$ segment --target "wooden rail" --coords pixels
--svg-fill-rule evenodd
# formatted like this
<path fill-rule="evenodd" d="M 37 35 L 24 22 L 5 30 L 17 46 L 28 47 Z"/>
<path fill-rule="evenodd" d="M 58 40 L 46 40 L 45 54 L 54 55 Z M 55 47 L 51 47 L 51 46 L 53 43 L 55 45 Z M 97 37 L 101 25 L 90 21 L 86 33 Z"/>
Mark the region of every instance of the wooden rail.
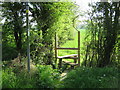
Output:
<path fill-rule="evenodd" d="M 57 49 L 66 50 L 64 49 L 69 50 L 78 50 L 78 48 L 55 48 Z"/>
<path fill-rule="evenodd" d="M 66 58 L 74 59 L 78 59 L 77 55 L 78 56 L 77 54 L 71 54 L 71 55 L 60 56 L 56 57 L 59 58 L 68 59 Z"/>

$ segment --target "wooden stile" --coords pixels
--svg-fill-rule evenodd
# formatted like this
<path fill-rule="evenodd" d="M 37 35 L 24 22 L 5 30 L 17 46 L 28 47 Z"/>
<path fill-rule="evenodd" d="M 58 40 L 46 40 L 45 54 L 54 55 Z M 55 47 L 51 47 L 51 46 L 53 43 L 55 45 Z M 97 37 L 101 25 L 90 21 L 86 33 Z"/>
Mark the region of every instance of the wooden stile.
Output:
<path fill-rule="evenodd" d="M 55 63 L 57 63 L 57 59 L 59 59 L 59 62 L 58 67 L 61 68 L 62 66 L 62 59 L 74 59 L 74 63 L 68 62 L 69 61 L 64 61 L 64 63 L 71 65 L 72 68 L 75 68 L 73 67 L 77 65 L 80 66 L 80 31 L 78 31 L 78 48 L 67 48 L 59 47 L 58 49 L 57 45 L 57 41 L 56 34 L 55 32 Z M 63 56 L 57 56 L 57 50 L 78 50 L 78 54 L 67 55 Z M 78 64 L 76 64 L 77 60 L 78 58 Z"/>

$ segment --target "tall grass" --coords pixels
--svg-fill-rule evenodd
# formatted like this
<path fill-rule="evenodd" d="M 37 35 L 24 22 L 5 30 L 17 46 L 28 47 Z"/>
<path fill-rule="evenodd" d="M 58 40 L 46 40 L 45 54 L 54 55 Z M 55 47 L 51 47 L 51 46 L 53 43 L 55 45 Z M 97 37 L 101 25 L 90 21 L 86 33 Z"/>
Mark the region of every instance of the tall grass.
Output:
<path fill-rule="evenodd" d="M 80 67 L 75 70 L 72 70 L 72 71 L 68 73 L 67 78 L 64 79 L 64 83 L 63 87 L 66 88 L 117 88 L 119 87 L 120 89 L 120 86 L 117 85 L 119 85 L 120 75 L 118 72 L 118 70 L 119 69 L 110 67 L 98 68 Z"/>
<path fill-rule="evenodd" d="M 2 70 L 2 88 L 57 88 L 59 84 L 60 75 L 58 71 L 53 69 L 52 68 L 50 65 L 37 65 L 37 70 L 35 72 L 31 72 L 29 73 L 25 70 L 20 71 L 22 72 L 16 73 L 14 72 L 13 68 L 9 69 L 11 68 L 7 68 L 4 70 Z"/>

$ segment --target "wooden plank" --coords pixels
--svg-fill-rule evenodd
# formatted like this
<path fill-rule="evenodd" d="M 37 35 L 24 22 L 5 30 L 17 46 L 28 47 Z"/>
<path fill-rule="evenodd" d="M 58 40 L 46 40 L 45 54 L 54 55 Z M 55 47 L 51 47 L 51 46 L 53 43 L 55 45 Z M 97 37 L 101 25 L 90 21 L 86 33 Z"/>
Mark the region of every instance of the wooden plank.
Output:
<path fill-rule="evenodd" d="M 64 57 L 60 56 L 62 57 L 57 57 L 58 59 L 62 58 L 63 59 L 78 59 L 78 57 Z"/>
<path fill-rule="evenodd" d="M 78 54 L 71 54 L 71 55 L 59 56 L 56 58 L 66 58 L 67 59 L 68 58 L 73 59 L 77 59 L 78 57 L 77 58 Z"/>
<path fill-rule="evenodd" d="M 69 61 L 62 61 L 65 63 L 72 63 Z"/>
<path fill-rule="evenodd" d="M 73 66 L 78 65 L 78 64 L 67 61 L 62 61 L 65 63 Z"/>
<path fill-rule="evenodd" d="M 78 31 L 78 64 L 80 67 L 80 31 Z"/>
<path fill-rule="evenodd" d="M 74 59 L 74 63 L 77 63 L 78 56 L 77 59 Z"/>
<path fill-rule="evenodd" d="M 59 70 L 62 66 L 62 58 L 60 58 L 59 61 L 59 66 L 58 64 Z"/>
<path fill-rule="evenodd" d="M 74 66 L 79 65 L 75 63 L 70 63 L 68 64 Z"/>
<path fill-rule="evenodd" d="M 59 56 L 60 57 L 75 57 L 79 55 L 77 54 L 71 54 L 71 55 Z"/>
<path fill-rule="evenodd" d="M 78 50 L 78 48 L 57 48 L 55 49 L 66 50 Z"/>

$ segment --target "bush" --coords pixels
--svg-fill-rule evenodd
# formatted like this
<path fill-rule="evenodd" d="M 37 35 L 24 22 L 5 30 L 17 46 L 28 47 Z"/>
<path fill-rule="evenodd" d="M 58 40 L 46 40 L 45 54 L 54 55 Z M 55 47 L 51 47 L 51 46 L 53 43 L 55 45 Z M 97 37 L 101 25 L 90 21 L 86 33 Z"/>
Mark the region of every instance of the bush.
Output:
<path fill-rule="evenodd" d="M 35 81 L 34 77 L 32 77 L 27 73 L 22 72 L 16 75 L 12 70 L 13 69 L 7 69 L 3 71 L 2 72 L 2 88 L 35 88 Z"/>
<path fill-rule="evenodd" d="M 5 70 L 2 70 L 2 87 L 5 88 L 57 88 L 59 85 L 60 74 L 56 71 L 58 70 L 51 69 L 53 68 L 49 65 L 47 66 L 41 65 L 37 65 L 37 70 L 34 71 L 33 72 L 31 67 L 31 72 L 29 73 L 25 70 L 21 70 L 21 72 L 18 68 L 17 70 L 20 72 L 14 72 L 14 69 L 16 68 L 10 68 L 12 69 L 5 68 Z"/>
<path fill-rule="evenodd" d="M 93 68 L 79 67 L 81 68 L 77 68 L 77 69 L 72 71 L 68 73 L 67 78 L 64 79 L 64 86 L 62 87 L 67 88 L 77 88 L 75 87 L 80 88 L 117 88 L 118 86 L 118 69 L 116 68 L 106 68 L 108 67 L 102 68 Z M 120 75 L 119 76 L 120 78 Z"/>
<path fill-rule="evenodd" d="M 17 53 L 16 47 L 8 45 L 9 44 L 3 43 L 2 46 L 2 60 L 5 61 L 9 61 L 17 57 L 18 55 L 18 51 Z M 11 54 L 11 52 L 12 52 L 12 53 Z"/>
<path fill-rule="evenodd" d="M 15 75 L 12 71 L 11 69 L 7 69 L 4 71 L 2 71 L 2 88 L 14 88 L 18 85 L 16 85 L 17 83 L 17 79 Z"/>
<path fill-rule="evenodd" d="M 52 66 L 48 65 L 47 66 L 43 65 L 37 65 L 38 71 L 38 77 L 37 81 L 39 89 L 40 88 L 57 88 L 58 87 L 60 82 L 59 83 L 60 79 L 60 74 L 59 73 L 56 69 L 52 69 Z"/>

